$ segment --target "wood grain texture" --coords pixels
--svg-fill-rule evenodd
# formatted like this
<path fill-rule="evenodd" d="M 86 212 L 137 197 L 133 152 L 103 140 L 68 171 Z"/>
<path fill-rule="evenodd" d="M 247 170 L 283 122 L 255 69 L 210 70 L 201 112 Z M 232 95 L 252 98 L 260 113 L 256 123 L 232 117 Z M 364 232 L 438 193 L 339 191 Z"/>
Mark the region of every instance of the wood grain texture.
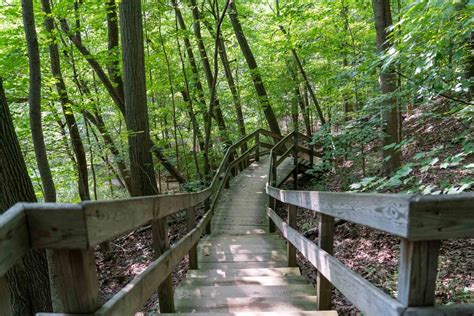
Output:
<path fill-rule="evenodd" d="M 55 250 L 51 252 L 52 260 L 54 264 L 52 268 L 57 278 L 57 290 L 58 298 L 61 302 L 61 310 L 55 310 L 55 312 L 72 313 L 93 313 L 100 307 L 99 293 L 95 261 L 94 250 L 91 248 L 87 250 Z"/>
<path fill-rule="evenodd" d="M 334 217 L 328 216 L 329 215 L 320 214 L 319 229 L 319 236 L 318 243 L 319 247 L 331 255 L 333 254 L 334 242 L 334 233 L 335 229 L 334 222 Z M 317 277 L 317 302 L 318 310 L 327 310 L 331 309 L 332 289 L 332 284 L 326 279 L 322 273 L 318 272 Z"/>
<path fill-rule="evenodd" d="M 295 267 L 297 266 L 296 257 L 296 248 L 290 243 L 288 243 L 287 246 L 288 266 L 289 267 Z M 292 205 L 288 205 L 288 225 L 291 227 L 296 229 L 297 219 L 297 210 L 296 206 Z"/>
<path fill-rule="evenodd" d="M 156 290 L 160 284 L 164 281 L 174 268 L 182 259 L 191 248 L 200 238 L 212 216 L 212 212 L 208 211 L 192 231 L 187 234 L 177 243 L 149 265 L 146 269 L 129 283 L 101 307 L 96 313 L 96 315 L 131 315 L 140 309 L 146 301 Z"/>
<path fill-rule="evenodd" d="M 19 203 L 13 206 L 0 216 L 0 277 L 4 276 L 8 270 L 14 266 L 20 258 L 30 250 L 30 241 L 27 222 L 23 204 Z"/>
<path fill-rule="evenodd" d="M 75 204 L 47 203 L 29 203 L 24 205 L 30 231 L 30 235 L 32 247 L 37 248 L 60 249 L 85 249 L 89 248 L 87 236 L 87 228 L 84 213 L 81 205 Z"/>
<path fill-rule="evenodd" d="M 435 302 L 435 292 L 438 263 L 438 259 L 440 246 L 440 241 L 410 241 L 402 238 L 400 248 L 400 258 L 398 282 L 397 286 L 398 300 L 406 306 L 414 307 L 421 306 L 433 306 Z"/>
<path fill-rule="evenodd" d="M 284 203 L 290 204 L 309 209 L 313 211 L 371 227 L 377 229 L 405 238 L 408 236 L 408 217 L 410 196 L 398 194 L 380 194 L 325 192 L 313 191 L 283 190 L 267 185 L 266 191 L 268 195 Z"/>
<path fill-rule="evenodd" d="M 465 194 L 453 195 L 427 196 L 415 196 L 411 198 L 410 202 L 408 238 L 412 240 L 438 240 L 456 238 L 474 237 L 474 193 L 463 193 Z"/>
<path fill-rule="evenodd" d="M 401 315 L 405 308 L 401 303 L 391 297 L 351 270 L 334 257 L 303 236 L 297 231 L 289 226 L 272 210 L 268 208 L 267 212 L 281 232 L 284 237 L 296 247 L 307 260 L 311 262 L 316 269 L 327 279 L 350 301 L 361 311 L 365 314 L 370 315 Z"/>

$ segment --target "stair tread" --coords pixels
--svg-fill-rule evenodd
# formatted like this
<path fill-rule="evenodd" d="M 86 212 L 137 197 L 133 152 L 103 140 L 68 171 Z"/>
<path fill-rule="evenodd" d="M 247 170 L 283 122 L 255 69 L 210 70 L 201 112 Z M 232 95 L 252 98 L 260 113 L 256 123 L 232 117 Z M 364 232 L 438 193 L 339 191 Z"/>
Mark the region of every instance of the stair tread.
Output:
<path fill-rule="evenodd" d="M 298 296 L 294 297 L 229 297 L 207 298 L 189 298 L 182 300 L 177 300 L 176 310 L 180 312 L 197 312 L 201 311 L 220 312 L 229 312 L 233 313 L 238 312 L 267 311 L 272 312 L 287 312 L 289 311 L 316 310 L 316 296 Z"/>
<path fill-rule="evenodd" d="M 295 267 L 279 267 L 277 268 L 253 268 L 231 269 L 224 270 L 220 269 L 212 269 L 188 270 L 187 277 L 198 278 L 205 278 L 220 277 L 224 278 L 229 277 L 236 277 L 259 276 L 300 276 L 301 274 L 299 268 Z"/>
<path fill-rule="evenodd" d="M 182 282 L 182 284 L 190 285 L 203 286 L 209 286 L 213 285 L 222 287 L 222 286 L 245 285 L 259 285 L 263 286 L 270 285 L 300 284 L 306 284 L 308 283 L 305 277 L 301 276 L 251 276 L 247 277 L 219 277 L 197 278 L 188 277 L 187 279 Z"/>
<path fill-rule="evenodd" d="M 254 298 L 259 297 L 280 297 L 289 296 L 293 297 L 302 296 L 308 296 L 315 295 L 315 290 L 313 286 L 308 284 L 292 284 L 268 286 L 256 285 L 240 285 L 219 287 L 219 286 L 199 286 L 186 284 L 175 289 L 175 298 L 182 300 L 201 298 L 201 299 L 210 298 L 217 299 L 215 298 L 236 297 L 250 297 Z"/>
<path fill-rule="evenodd" d="M 281 312 L 270 312 L 252 311 L 247 312 L 236 312 L 230 313 L 218 312 L 213 312 L 209 313 L 207 312 L 203 313 L 197 312 L 199 313 L 179 313 L 179 315 L 184 316 L 232 316 L 230 315 L 237 316 L 282 316 Z M 339 314 L 335 311 L 297 311 L 293 312 L 289 311 L 285 311 L 285 316 L 336 316 Z M 164 313 L 166 314 L 158 314 L 161 315 L 177 315 L 175 314 L 170 314 Z M 144 315 L 138 314 L 135 316 L 142 316 Z M 147 316 L 152 316 L 148 314 L 147 314 Z"/>

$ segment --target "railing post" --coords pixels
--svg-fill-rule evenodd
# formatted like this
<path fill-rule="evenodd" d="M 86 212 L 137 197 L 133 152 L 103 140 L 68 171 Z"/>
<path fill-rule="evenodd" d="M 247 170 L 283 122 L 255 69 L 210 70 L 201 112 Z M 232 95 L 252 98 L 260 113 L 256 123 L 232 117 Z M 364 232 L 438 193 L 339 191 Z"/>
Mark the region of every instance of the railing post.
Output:
<path fill-rule="evenodd" d="M 271 162 L 271 177 L 269 180 L 271 185 L 275 187 L 277 182 L 277 169 L 275 165 L 275 164 L 277 157 L 276 153 L 272 153 Z M 273 197 L 269 196 L 268 199 L 268 207 L 274 210 L 275 212 L 276 205 L 276 201 Z M 275 231 L 275 225 L 271 219 L 269 219 L 269 233 L 274 233 Z"/>
<path fill-rule="evenodd" d="M 333 253 L 334 231 L 334 218 L 328 215 L 320 214 L 319 231 L 319 239 L 318 243 L 319 247 L 327 252 L 332 255 Z M 327 310 L 331 309 L 332 284 L 319 272 L 317 274 L 317 310 Z"/>
<path fill-rule="evenodd" d="M 288 225 L 291 227 L 296 229 L 297 217 L 297 207 L 294 205 L 288 204 Z M 288 267 L 295 267 L 297 266 L 296 259 L 296 249 L 289 241 L 287 244 Z"/>
<path fill-rule="evenodd" d="M 154 255 L 155 259 L 157 258 L 169 248 L 168 232 L 167 217 L 160 219 L 151 221 Z M 158 291 L 160 311 L 162 313 L 175 313 L 174 300 L 174 294 L 173 290 L 171 274 L 161 283 Z"/>
<path fill-rule="evenodd" d="M 402 238 L 400 248 L 400 259 L 398 283 L 397 289 L 398 293 L 398 300 L 403 304 L 408 307 L 433 306 L 435 301 L 435 286 L 437 274 L 438 260 L 440 245 L 440 241 L 412 241 Z"/>
<path fill-rule="evenodd" d="M 99 293 L 96 268 L 95 261 L 94 250 L 91 248 L 85 250 L 79 249 L 63 249 L 51 251 L 50 269 L 53 270 L 57 278 L 55 284 L 58 304 L 54 308 L 54 312 L 59 313 L 94 313 L 100 306 Z"/>
<path fill-rule="evenodd" d="M 293 188 L 295 191 L 298 187 L 298 134 L 296 131 L 294 134 L 294 142 L 293 159 L 293 163 L 295 167 L 293 171 Z"/>
<path fill-rule="evenodd" d="M 187 231 L 189 232 L 190 231 L 196 227 L 196 215 L 195 208 L 194 206 L 187 209 L 186 212 Z M 190 249 L 189 254 L 189 259 L 190 269 L 198 269 L 197 243 Z"/>
<path fill-rule="evenodd" d="M 260 134 L 261 133 L 257 132 L 255 138 L 255 142 L 256 146 L 255 151 L 255 161 L 258 162 L 260 157 Z"/>
<path fill-rule="evenodd" d="M 205 214 L 210 208 L 211 202 L 210 197 L 209 197 L 204 200 L 204 206 Z M 211 222 L 210 220 L 206 226 L 206 234 L 209 235 L 211 234 Z"/>
<path fill-rule="evenodd" d="M 311 165 L 314 165 L 314 145 L 313 145 L 309 143 L 308 144 L 310 152 L 310 161 Z"/>

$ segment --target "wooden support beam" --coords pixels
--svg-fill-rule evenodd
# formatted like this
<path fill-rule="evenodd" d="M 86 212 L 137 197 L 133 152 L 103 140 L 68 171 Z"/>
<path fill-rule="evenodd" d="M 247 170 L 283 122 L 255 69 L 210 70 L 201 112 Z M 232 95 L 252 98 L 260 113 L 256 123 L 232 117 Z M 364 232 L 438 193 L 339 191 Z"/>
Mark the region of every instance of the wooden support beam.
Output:
<path fill-rule="evenodd" d="M 53 266 L 49 268 L 54 270 L 57 277 L 56 283 L 58 298 L 60 302 L 60 306 L 55 306 L 54 312 L 69 313 L 94 313 L 100 306 L 99 293 L 95 261 L 94 250 L 91 248 L 86 250 L 70 250 L 64 249 L 51 251 L 52 262 Z"/>
<path fill-rule="evenodd" d="M 296 229 L 297 221 L 297 207 L 293 205 L 289 204 L 288 205 L 288 225 L 291 227 Z M 287 244 L 288 252 L 287 254 L 288 258 L 288 267 L 297 267 L 296 254 L 296 249 L 292 244 L 288 242 Z"/>
<path fill-rule="evenodd" d="M 294 136 L 293 156 L 293 163 L 295 167 L 293 171 L 293 189 L 296 190 L 298 189 L 298 164 L 298 133 L 295 133 Z"/>
<path fill-rule="evenodd" d="M 156 258 L 160 257 L 164 253 L 170 248 L 169 244 L 167 219 L 165 217 L 164 219 L 154 220 L 151 222 L 154 253 Z M 174 292 L 172 284 L 172 278 L 170 272 L 166 277 L 160 285 L 158 290 L 160 313 L 175 313 L 174 298 Z"/>
<path fill-rule="evenodd" d="M 398 285 L 398 300 L 403 304 L 408 307 L 433 306 L 435 302 L 435 287 L 437 272 L 439 251 L 440 247 L 440 241 L 412 241 L 402 238 L 400 248 L 400 259 Z"/>
<path fill-rule="evenodd" d="M 332 255 L 334 246 L 334 233 L 335 229 L 334 222 L 334 217 L 328 216 L 329 215 L 320 214 L 319 229 L 319 237 L 318 244 L 321 249 L 325 250 L 328 254 Z M 317 310 L 331 310 L 332 288 L 332 284 L 326 279 L 322 273 L 318 272 L 317 275 Z"/>
<path fill-rule="evenodd" d="M 285 238 L 294 245 L 303 256 L 351 302 L 363 313 L 367 315 L 400 316 L 406 308 L 402 304 L 385 293 L 373 285 L 368 281 L 350 269 L 334 257 L 285 223 L 273 210 L 268 209 L 267 214 L 275 223 L 282 233 Z"/>
<path fill-rule="evenodd" d="M 257 133 L 255 136 L 255 145 L 256 143 L 255 152 L 255 160 L 257 163 L 260 159 L 260 133 Z"/>
<path fill-rule="evenodd" d="M 186 213 L 187 231 L 189 232 L 193 230 L 196 226 L 196 216 L 195 207 L 191 207 L 187 209 Z M 197 243 L 190 250 L 188 253 L 189 257 L 190 270 L 191 269 L 198 269 Z"/>

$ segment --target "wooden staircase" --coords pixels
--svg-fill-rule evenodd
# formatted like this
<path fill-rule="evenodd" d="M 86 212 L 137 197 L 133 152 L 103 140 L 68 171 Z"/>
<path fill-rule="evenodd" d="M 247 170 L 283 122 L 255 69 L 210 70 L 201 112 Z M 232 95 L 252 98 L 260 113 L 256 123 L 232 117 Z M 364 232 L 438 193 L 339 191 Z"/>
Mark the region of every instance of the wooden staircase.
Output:
<path fill-rule="evenodd" d="M 298 267 L 288 267 L 287 247 L 286 242 L 275 234 L 268 232 L 268 217 L 266 213 L 267 197 L 265 193 L 269 160 L 267 156 L 259 162 L 255 162 L 238 176 L 231 181 L 230 188 L 223 193 L 216 208 L 211 225 L 212 234 L 202 239 L 198 247 L 199 270 L 188 270 L 187 279 L 175 290 L 175 306 L 178 313 L 201 315 L 316 315 L 321 316 L 337 315 L 336 311 L 316 311 L 316 296 L 314 287 L 302 276 Z M 293 168 L 289 159 L 279 166 L 279 174 L 285 174 Z"/>

